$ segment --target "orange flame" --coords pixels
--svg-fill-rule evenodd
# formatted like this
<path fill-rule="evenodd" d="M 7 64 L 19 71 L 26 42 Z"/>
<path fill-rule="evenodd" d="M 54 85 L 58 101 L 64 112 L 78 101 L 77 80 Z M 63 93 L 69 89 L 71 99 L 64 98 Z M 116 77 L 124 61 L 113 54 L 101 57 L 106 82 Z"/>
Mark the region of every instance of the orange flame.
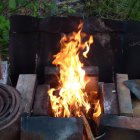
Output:
<path fill-rule="evenodd" d="M 93 113 L 93 118 L 98 118 L 99 117 L 101 113 L 101 109 L 100 104 L 98 99 L 95 105 L 94 111 L 95 110 L 94 112 L 96 113 Z"/>
<path fill-rule="evenodd" d="M 84 42 L 83 39 L 88 36 L 86 34 L 81 32 L 82 30 L 83 25 L 81 22 L 78 28 L 79 30 L 78 32 L 74 32 L 70 35 L 64 35 L 60 41 L 61 45 L 61 49 L 59 53 L 53 57 L 55 57 L 53 64 L 54 64 L 60 67 L 60 78 L 59 82 L 60 86 L 56 89 L 53 88 L 48 91 L 50 98 L 52 109 L 55 116 L 56 117 L 65 117 L 76 116 L 80 116 L 80 112 L 81 110 L 87 113 L 90 109 L 90 105 L 88 100 L 88 96 L 86 92 L 85 93 L 85 88 L 87 81 L 84 81 L 85 73 L 86 72 L 82 69 L 84 65 L 80 61 L 79 55 L 80 51 L 80 50 L 84 50 L 83 55 L 85 58 L 90 49 L 90 46 L 93 42 L 93 37 L 91 36 L 90 35 L 89 40 Z M 55 92 L 59 91 L 59 96 L 56 96 Z"/>

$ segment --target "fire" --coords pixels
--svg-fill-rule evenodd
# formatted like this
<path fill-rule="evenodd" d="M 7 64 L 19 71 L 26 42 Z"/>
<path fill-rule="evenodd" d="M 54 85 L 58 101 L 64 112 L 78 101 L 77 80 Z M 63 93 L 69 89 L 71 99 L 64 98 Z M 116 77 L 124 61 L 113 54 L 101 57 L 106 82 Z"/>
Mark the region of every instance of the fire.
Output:
<path fill-rule="evenodd" d="M 101 113 L 101 109 L 100 104 L 98 99 L 97 102 L 96 102 L 94 110 L 95 110 L 95 113 L 93 113 L 93 118 L 98 118 L 99 117 Z"/>
<path fill-rule="evenodd" d="M 84 64 L 80 61 L 79 54 L 82 49 L 83 53 L 83 56 L 86 57 L 90 49 L 90 46 L 93 42 L 93 38 L 92 36 L 88 36 L 84 33 L 80 32 L 82 31 L 83 23 L 80 23 L 79 27 L 78 28 L 78 32 L 74 32 L 70 35 L 64 35 L 60 41 L 61 45 L 61 49 L 59 53 L 54 56 L 55 60 L 54 58 L 53 64 L 60 67 L 60 73 L 59 86 L 57 89 L 53 88 L 48 91 L 50 98 L 52 109 L 53 112 L 55 117 L 62 117 L 81 116 L 80 114 L 81 110 L 87 114 L 90 108 L 90 104 L 88 99 L 88 95 L 85 90 L 85 87 L 88 81 L 84 81 L 85 76 L 85 72 L 83 69 Z M 87 41 L 84 41 L 85 37 L 86 38 L 88 37 Z"/>

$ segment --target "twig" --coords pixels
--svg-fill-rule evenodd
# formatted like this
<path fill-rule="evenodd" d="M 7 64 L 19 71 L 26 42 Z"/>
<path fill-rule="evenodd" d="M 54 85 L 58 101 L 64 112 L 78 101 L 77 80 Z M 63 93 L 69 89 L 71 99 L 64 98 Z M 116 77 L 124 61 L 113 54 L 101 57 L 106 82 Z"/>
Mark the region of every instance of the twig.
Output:
<path fill-rule="evenodd" d="M 92 132 L 88 122 L 83 112 L 81 110 L 81 115 L 83 119 L 86 132 L 88 139 L 89 140 L 95 140 L 95 139 Z"/>

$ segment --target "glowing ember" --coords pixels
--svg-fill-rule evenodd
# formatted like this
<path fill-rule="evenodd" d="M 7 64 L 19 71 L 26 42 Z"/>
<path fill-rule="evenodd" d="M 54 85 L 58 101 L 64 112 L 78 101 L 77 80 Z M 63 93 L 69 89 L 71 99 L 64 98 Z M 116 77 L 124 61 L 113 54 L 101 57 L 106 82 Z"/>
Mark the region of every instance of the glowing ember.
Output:
<path fill-rule="evenodd" d="M 85 71 L 82 69 L 84 65 L 80 62 L 79 55 L 80 51 L 83 50 L 83 56 L 87 58 L 87 53 L 89 52 L 90 46 L 93 42 L 93 37 L 91 36 L 89 37 L 84 33 L 81 32 L 83 25 L 84 24 L 80 23 L 78 32 L 74 32 L 70 35 L 64 35 L 60 41 L 61 45 L 61 49 L 59 53 L 53 57 L 55 57 L 53 64 L 54 64 L 60 67 L 60 74 L 59 87 L 56 89 L 53 88 L 49 90 L 49 94 L 53 113 L 54 113 L 55 117 L 60 117 L 81 116 L 80 114 L 81 110 L 86 113 L 88 113 L 90 106 L 87 93 L 85 91 L 85 87 L 88 81 L 84 81 L 85 75 Z M 89 41 L 83 41 L 83 40 L 88 37 L 88 40 Z M 56 95 L 57 92 L 59 92 L 59 95 Z"/>

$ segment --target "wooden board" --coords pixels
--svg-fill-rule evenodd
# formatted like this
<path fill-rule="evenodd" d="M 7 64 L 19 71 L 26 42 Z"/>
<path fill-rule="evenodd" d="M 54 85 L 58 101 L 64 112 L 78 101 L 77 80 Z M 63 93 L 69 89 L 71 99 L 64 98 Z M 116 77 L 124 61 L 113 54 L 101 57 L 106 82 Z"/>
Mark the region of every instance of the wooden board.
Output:
<path fill-rule="evenodd" d="M 20 93 L 22 98 L 23 103 L 22 101 L 22 103 L 24 108 L 23 113 L 25 113 L 30 114 L 32 109 L 33 102 L 35 90 L 36 88 L 36 74 L 23 74 L 19 75 L 19 76 L 16 88 Z"/>
<path fill-rule="evenodd" d="M 131 97 L 129 89 L 125 86 L 123 82 L 127 80 L 128 80 L 128 75 L 126 74 L 118 74 L 116 75 L 117 85 L 117 89 L 118 97 L 119 107 L 120 115 L 129 116 L 133 116 L 133 112 L 132 105 Z"/>
<path fill-rule="evenodd" d="M 103 101 L 103 110 L 104 114 L 114 114 L 118 115 L 119 114 L 118 103 L 117 94 L 115 88 L 115 84 L 113 83 L 104 83 L 103 87 L 104 89 L 102 94 L 104 95 L 102 95 Z"/>

